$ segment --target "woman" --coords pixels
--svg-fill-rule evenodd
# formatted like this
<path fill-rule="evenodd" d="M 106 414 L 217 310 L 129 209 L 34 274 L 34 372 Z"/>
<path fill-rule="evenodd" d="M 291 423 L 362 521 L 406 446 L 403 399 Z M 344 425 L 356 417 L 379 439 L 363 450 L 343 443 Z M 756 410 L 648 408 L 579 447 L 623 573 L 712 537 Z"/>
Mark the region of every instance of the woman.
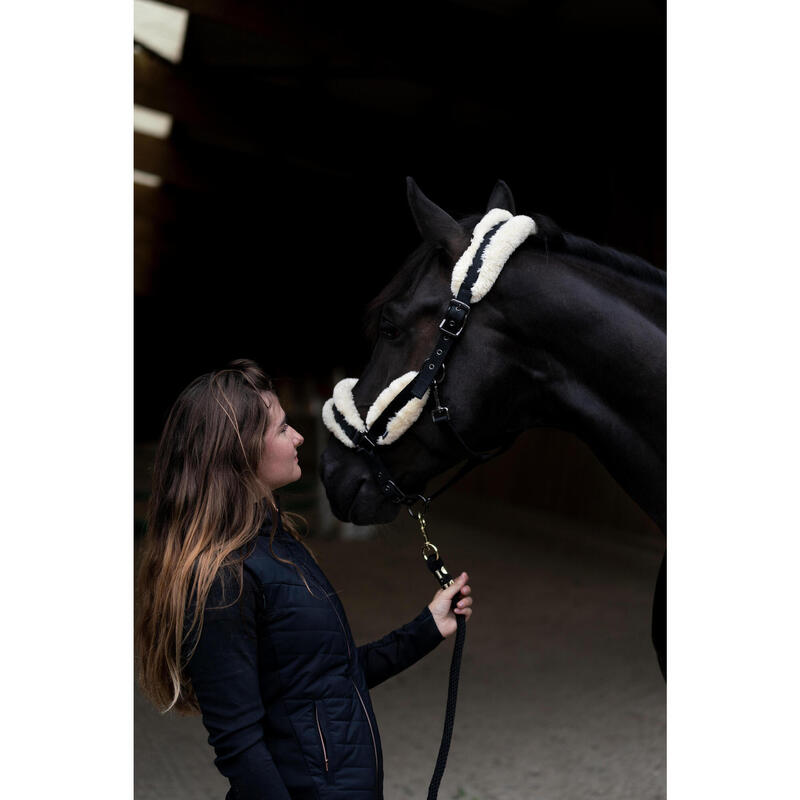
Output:
<path fill-rule="evenodd" d="M 341 602 L 287 515 L 276 504 L 275 491 L 301 477 L 296 451 L 304 438 L 289 425 L 269 379 L 254 362 L 239 359 L 223 370 L 200 376 L 184 390 L 171 410 L 156 454 L 149 521 L 139 579 L 140 612 L 137 628 L 141 686 L 159 709 L 201 713 L 220 770 L 232 783 L 228 799 L 382 798 L 383 771 L 380 741 L 368 690 L 416 662 L 457 629 L 451 601 L 461 593 L 455 612 L 469 619 L 472 602 L 465 572 L 445 591 L 440 590 L 415 619 L 376 642 L 356 648 Z"/>

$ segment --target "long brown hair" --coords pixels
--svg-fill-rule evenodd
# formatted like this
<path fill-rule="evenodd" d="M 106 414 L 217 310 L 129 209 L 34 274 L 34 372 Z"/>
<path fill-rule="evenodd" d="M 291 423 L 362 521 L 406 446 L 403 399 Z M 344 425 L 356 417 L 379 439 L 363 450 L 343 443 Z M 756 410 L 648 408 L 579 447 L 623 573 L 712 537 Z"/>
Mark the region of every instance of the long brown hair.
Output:
<path fill-rule="evenodd" d="M 136 626 L 136 645 L 140 659 L 139 680 L 144 691 L 163 712 L 173 708 L 186 714 L 200 709 L 184 669 L 199 635 L 209 591 L 220 570 L 230 570 L 237 579 L 241 596 L 243 563 L 267 517 L 271 517 L 270 547 L 280 519 L 284 526 L 298 541 L 300 537 L 291 515 L 279 513 L 272 492 L 256 477 L 272 406 L 263 393 L 274 393 L 270 379 L 255 362 L 243 359 L 194 380 L 180 395 L 170 411 L 156 452 L 147 526 L 137 586 L 140 606 Z M 187 609 L 194 609 L 188 621 Z"/>

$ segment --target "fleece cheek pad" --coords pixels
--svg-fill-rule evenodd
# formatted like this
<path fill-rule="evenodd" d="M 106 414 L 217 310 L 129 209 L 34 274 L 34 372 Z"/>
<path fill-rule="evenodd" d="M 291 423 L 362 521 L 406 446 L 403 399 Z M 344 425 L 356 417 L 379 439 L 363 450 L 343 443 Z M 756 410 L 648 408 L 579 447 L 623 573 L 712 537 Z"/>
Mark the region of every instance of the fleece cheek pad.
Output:
<path fill-rule="evenodd" d="M 514 216 L 507 210 L 497 208 L 489 211 L 474 228 L 470 244 L 454 266 L 451 281 L 452 296 L 465 295 L 467 288 L 462 286 L 476 258 L 480 259 L 477 274 L 469 291 L 469 302 L 474 304 L 483 298 L 492 287 L 499 276 L 505 263 L 513 252 L 527 237 L 536 232 L 536 223 L 528 216 Z M 411 371 L 395 379 L 381 391 L 367 412 L 363 421 L 353 398 L 353 390 L 359 379 L 347 377 L 336 384 L 332 396 L 324 405 L 322 411 L 323 422 L 333 435 L 347 447 L 356 448 L 354 437 L 344 428 L 349 427 L 357 434 L 366 434 L 391 403 L 417 376 L 419 372 Z M 429 389 L 419 398 L 412 397 L 390 417 L 376 439 L 370 432 L 375 445 L 389 445 L 395 441 L 417 421 L 430 395 Z M 484 241 L 488 233 L 499 225 L 488 242 Z M 337 414 L 346 425 L 340 424 Z"/>

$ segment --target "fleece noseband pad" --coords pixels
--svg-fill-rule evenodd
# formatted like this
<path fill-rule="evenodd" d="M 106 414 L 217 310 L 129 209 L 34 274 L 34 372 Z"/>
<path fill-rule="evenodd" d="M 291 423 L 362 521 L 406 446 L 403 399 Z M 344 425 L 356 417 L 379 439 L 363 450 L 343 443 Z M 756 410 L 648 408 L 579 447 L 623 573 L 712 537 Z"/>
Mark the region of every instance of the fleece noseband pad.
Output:
<path fill-rule="evenodd" d="M 348 425 L 360 433 L 365 433 L 367 429 L 356 407 L 353 396 L 352 391 L 357 382 L 358 378 L 345 378 L 337 383 L 333 391 L 333 396 L 327 400 L 322 409 L 322 416 L 324 424 L 341 442 L 351 448 L 355 446 L 344 427 Z"/>
<path fill-rule="evenodd" d="M 428 399 L 429 389 L 418 399 L 407 393 L 402 396 L 410 398 L 405 402 L 400 396 L 419 373 L 411 371 L 393 380 L 377 397 L 367 412 L 366 419 L 362 419 L 354 401 L 353 390 L 359 379 L 347 377 L 336 384 L 332 396 L 324 405 L 322 411 L 323 422 L 333 435 L 347 447 L 355 448 L 360 435 L 369 433 L 375 445 L 389 445 L 395 441 L 417 421 Z M 509 257 L 526 238 L 536 232 L 536 223 L 528 216 L 514 216 L 507 210 L 496 208 L 489 211 L 475 227 L 470 244 L 454 266 L 451 281 L 453 297 L 465 294 L 466 290 L 462 285 L 468 274 L 475 274 L 476 270 L 470 268 L 478 257 L 477 274 L 470 288 L 469 303 L 474 304 L 483 298 L 493 286 Z M 388 419 L 375 434 L 369 430 L 377 420 L 388 413 Z M 400 403 L 399 408 L 387 412 L 393 402 Z M 494 229 L 493 235 L 485 242 L 486 236 Z"/>
<path fill-rule="evenodd" d="M 420 398 L 411 397 L 387 421 L 384 432 L 379 435 L 376 444 L 388 445 L 397 440 L 418 419 L 428 399 L 428 391 Z M 417 375 L 417 371 L 411 371 L 392 381 L 378 396 L 368 411 L 366 418 L 367 429 L 369 429 L 402 391 Z"/>
<path fill-rule="evenodd" d="M 365 433 L 416 376 L 417 372 L 411 371 L 392 381 L 378 396 L 368 410 L 365 421 L 361 419 L 353 397 L 353 390 L 358 380 L 354 378 L 345 378 L 335 385 L 332 397 L 323 406 L 322 414 L 324 423 L 337 439 L 347 446 L 352 448 L 356 445 L 345 429 L 347 424 L 360 433 Z M 386 446 L 397 440 L 419 417 L 427 401 L 429 392 L 420 399 L 412 397 L 390 416 L 385 428 L 374 443 Z M 340 423 L 342 417 L 345 424 Z M 340 415 L 339 421 L 336 412 Z"/>

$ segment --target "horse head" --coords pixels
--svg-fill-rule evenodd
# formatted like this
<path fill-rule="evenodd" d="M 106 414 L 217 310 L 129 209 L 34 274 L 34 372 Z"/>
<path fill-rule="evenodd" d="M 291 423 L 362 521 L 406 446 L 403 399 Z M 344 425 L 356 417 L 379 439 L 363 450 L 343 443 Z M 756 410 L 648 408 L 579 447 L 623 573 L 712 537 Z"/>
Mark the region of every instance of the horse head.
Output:
<path fill-rule="evenodd" d="M 398 378 L 418 370 L 439 340 L 441 323 L 450 302 L 453 267 L 470 244 L 471 235 L 480 215 L 458 221 L 426 197 L 409 177 L 406 188 L 411 211 L 423 242 L 370 306 L 376 343 L 369 361 L 351 392 L 358 418 L 365 420 L 376 398 Z M 531 370 L 531 359 L 525 359 L 524 368 L 514 352 L 520 343 L 505 311 L 509 299 L 495 289 L 470 309 L 468 322 L 436 380 L 440 403 L 447 408 L 455 432 L 473 451 L 487 451 L 505 444 L 531 424 L 527 412 L 531 404 L 531 394 L 513 391 L 520 383 L 520 369 Z M 401 507 L 382 491 L 369 464 L 360 452 L 333 437 L 322 456 L 320 471 L 332 510 L 338 518 L 360 524 L 391 521 Z M 432 418 L 433 403 L 417 402 L 418 417 L 396 441 L 379 447 L 380 458 L 402 491 L 410 496 L 424 492 L 429 481 L 464 459 L 464 452 L 444 435 Z M 506 184 L 499 180 L 491 194 L 486 210 L 501 209 L 514 214 L 514 200 Z M 513 269 L 516 253 L 509 258 L 507 269 Z"/>
<path fill-rule="evenodd" d="M 477 452 L 508 445 L 519 432 L 541 425 L 573 432 L 590 447 L 609 472 L 665 533 L 666 509 L 666 275 L 643 260 L 560 231 L 546 217 L 513 217 L 514 202 L 508 187 L 500 181 L 492 192 L 487 215 L 457 221 L 429 200 L 409 178 L 408 200 L 423 243 L 371 305 L 376 318 L 377 344 L 360 379 L 340 382 L 322 412 L 325 423 L 333 434 L 319 465 L 331 508 L 338 518 L 360 524 L 392 521 L 402 504 L 425 492 L 428 482 L 467 456 L 473 464 Z M 653 639 L 666 676 L 665 606 L 666 562 L 663 558 L 653 609 Z"/>

